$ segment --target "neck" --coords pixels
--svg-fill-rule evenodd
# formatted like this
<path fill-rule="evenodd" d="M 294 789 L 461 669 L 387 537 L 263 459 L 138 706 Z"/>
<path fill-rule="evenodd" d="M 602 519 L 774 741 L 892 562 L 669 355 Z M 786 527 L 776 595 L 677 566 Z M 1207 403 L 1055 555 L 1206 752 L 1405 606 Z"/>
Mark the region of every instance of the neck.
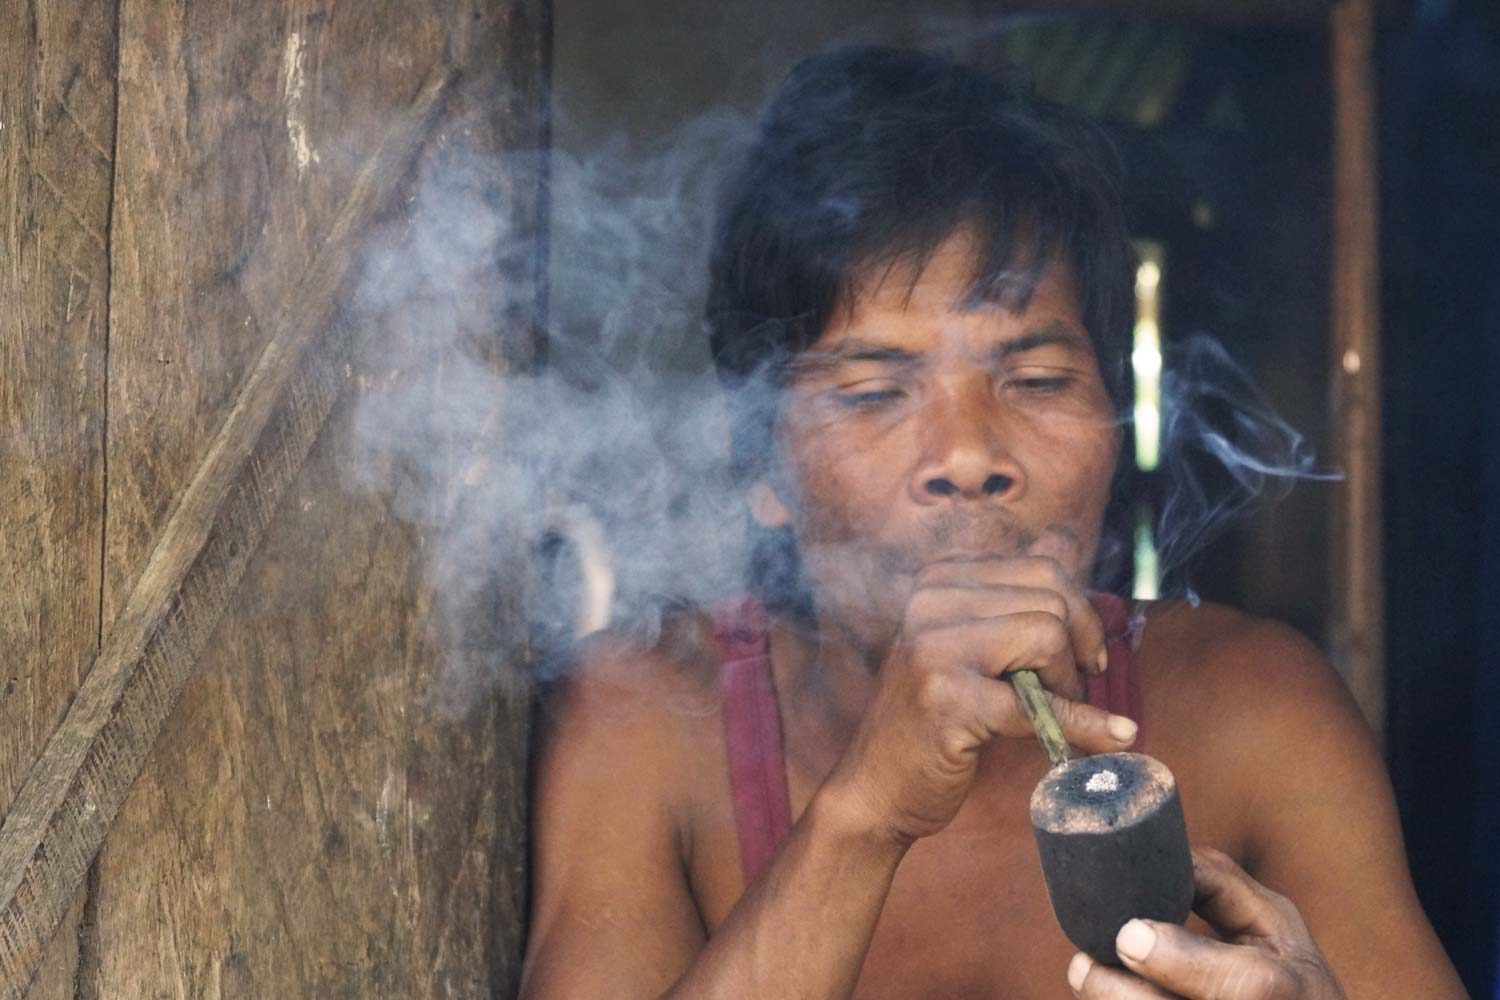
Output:
<path fill-rule="evenodd" d="M 891 648 L 891 641 L 875 644 L 864 642 L 840 625 L 820 619 L 815 627 L 779 620 L 772 628 L 770 649 L 779 689 L 788 692 L 782 703 L 808 715 L 812 725 L 842 746 L 862 717 L 878 685 L 880 666 Z"/>

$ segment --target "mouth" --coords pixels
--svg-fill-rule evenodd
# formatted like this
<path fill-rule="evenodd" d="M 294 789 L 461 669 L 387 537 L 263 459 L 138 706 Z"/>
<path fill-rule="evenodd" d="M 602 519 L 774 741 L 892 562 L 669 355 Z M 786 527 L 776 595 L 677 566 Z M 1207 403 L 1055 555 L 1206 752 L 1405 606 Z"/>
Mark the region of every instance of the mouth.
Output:
<path fill-rule="evenodd" d="M 965 549 L 941 553 L 923 560 L 923 565 L 975 563 L 1001 560 L 1013 558 L 1019 553 L 1013 549 L 990 549 L 986 550 Z"/>
<path fill-rule="evenodd" d="M 948 517 L 930 524 L 929 544 L 918 552 L 922 564 L 983 562 L 1014 558 L 1028 550 L 1036 535 L 1008 518 L 984 517 Z"/>

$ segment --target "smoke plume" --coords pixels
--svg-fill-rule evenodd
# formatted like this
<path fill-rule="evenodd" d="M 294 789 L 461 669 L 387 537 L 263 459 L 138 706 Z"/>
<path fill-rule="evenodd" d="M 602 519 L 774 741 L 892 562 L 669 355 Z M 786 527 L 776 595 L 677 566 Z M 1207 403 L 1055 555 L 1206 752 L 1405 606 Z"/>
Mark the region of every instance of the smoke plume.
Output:
<path fill-rule="evenodd" d="M 505 323 L 531 317 L 530 289 L 514 298 L 504 282 L 535 254 L 534 234 L 517 232 L 495 190 L 495 179 L 538 168 L 536 152 L 498 158 L 455 148 L 422 175 L 404 228 L 377 241 L 355 309 L 379 353 L 363 358 L 352 478 L 358 487 L 389 497 L 394 513 L 419 528 L 429 554 L 429 587 L 454 654 L 455 690 L 472 690 L 504 679 L 496 645 L 474 640 L 473 622 L 493 617 L 495 590 L 503 551 L 518 552 L 530 572 L 529 627 L 543 645 L 560 652 L 578 631 L 605 624 L 653 637 L 665 612 L 743 592 L 747 570 L 744 502 L 728 476 L 728 431 L 723 398 L 708 363 L 702 313 L 714 188 L 752 128 L 748 119 L 724 113 L 694 122 L 658 145 L 642 150 L 617 137 L 582 156 L 555 152 L 549 157 L 551 257 L 547 365 L 533 370 L 505 370 L 495 349 Z M 1207 539 L 1258 498 L 1280 494 L 1297 478 L 1319 477 L 1305 440 L 1276 416 L 1244 373 L 1215 341 L 1196 337 L 1168 353 L 1164 376 L 1163 465 L 1167 485 L 1157 537 L 1163 566 L 1185 567 Z M 399 332 L 381 330 L 396 315 Z"/>

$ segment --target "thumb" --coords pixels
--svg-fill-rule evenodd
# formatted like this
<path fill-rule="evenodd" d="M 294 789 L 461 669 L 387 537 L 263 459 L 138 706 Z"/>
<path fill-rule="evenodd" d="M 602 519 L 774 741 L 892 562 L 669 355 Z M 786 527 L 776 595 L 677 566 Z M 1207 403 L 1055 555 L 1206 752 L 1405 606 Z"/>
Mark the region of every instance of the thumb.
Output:
<path fill-rule="evenodd" d="M 1209 924 L 1227 941 L 1243 937 L 1271 937 L 1285 930 L 1283 914 L 1277 904 L 1279 898 L 1255 881 L 1225 853 L 1209 848 L 1193 848 L 1194 890 L 1193 910 Z"/>

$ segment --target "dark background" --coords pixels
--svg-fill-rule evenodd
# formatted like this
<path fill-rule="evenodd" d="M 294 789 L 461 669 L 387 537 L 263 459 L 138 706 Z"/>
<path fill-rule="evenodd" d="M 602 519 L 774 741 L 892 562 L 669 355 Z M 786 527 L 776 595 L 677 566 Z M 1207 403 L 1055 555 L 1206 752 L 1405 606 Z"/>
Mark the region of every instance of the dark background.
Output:
<path fill-rule="evenodd" d="M 1385 374 L 1387 656 L 1390 660 L 1388 754 L 1403 818 L 1413 873 L 1430 917 L 1475 997 L 1496 995 L 1497 894 L 1500 880 L 1500 666 L 1500 5 L 1488 0 L 1419 3 L 1406 16 L 1382 26 L 1378 49 L 1382 202 L 1383 329 Z"/>

